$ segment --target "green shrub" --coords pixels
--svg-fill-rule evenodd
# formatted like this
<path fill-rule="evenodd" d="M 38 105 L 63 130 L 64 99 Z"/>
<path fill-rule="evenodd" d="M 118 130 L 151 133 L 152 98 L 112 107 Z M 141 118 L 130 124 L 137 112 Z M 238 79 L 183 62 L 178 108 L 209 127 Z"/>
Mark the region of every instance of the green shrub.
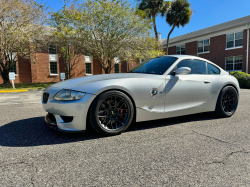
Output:
<path fill-rule="evenodd" d="M 250 89 L 250 75 L 246 73 L 237 71 L 233 72 L 230 72 L 230 75 L 234 76 L 238 81 L 240 86 L 240 88 L 246 88 Z"/>

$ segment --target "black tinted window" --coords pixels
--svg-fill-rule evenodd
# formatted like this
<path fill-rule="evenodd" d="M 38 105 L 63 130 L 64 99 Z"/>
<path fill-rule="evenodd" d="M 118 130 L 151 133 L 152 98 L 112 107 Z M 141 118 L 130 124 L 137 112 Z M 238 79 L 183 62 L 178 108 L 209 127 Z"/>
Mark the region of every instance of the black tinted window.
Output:
<path fill-rule="evenodd" d="M 216 67 L 208 63 L 207 64 L 208 74 L 220 74 L 220 70 Z"/>
<path fill-rule="evenodd" d="M 199 60 L 185 59 L 187 60 L 182 60 L 182 61 L 178 63 L 177 68 L 177 69 L 181 67 L 189 67 L 191 70 L 192 71 L 188 74 L 206 74 L 206 62 L 204 61 Z"/>
<path fill-rule="evenodd" d="M 128 72 L 133 73 L 138 73 L 153 74 L 162 75 L 177 59 L 176 57 L 165 56 L 163 57 L 155 58 L 148 61 L 142 63 L 137 66 Z"/>

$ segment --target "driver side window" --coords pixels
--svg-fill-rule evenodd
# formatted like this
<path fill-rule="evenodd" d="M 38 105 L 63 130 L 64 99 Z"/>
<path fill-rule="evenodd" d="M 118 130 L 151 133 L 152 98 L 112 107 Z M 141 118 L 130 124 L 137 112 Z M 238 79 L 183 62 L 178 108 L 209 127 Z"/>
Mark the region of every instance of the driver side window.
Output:
<path fill-rule="evenodd" d="M 206 71 L 206 62 L 204 61 L 193 59 L 195 60 L 190 59 L 186 59 L 184 60 L 183 60 L 177 64 L 177 68 L 176 69 L 183 67 L 189 67 L 191 70 L 192 71 L 188 74 L 207 74 Z"/>

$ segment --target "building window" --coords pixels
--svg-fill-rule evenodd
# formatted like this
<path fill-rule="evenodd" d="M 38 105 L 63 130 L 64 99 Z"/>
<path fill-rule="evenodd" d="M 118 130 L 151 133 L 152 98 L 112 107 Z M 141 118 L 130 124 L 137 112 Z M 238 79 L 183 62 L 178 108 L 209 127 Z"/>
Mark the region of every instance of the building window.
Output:
<path fill-rule="evenodd" d="M 176 54 L 183 55 L 185 54 L 185 45 L 179 45 L 181 46 L 176 46 Z"/>
<path fill-rule="evenodd" d="M 58 75 L 58 73 L 57 62 L 50 62 L 50 74 L 53 75 Z"/>
<path fill-rule="evenodd" d="M 91 75 L 92 74 L 92 70 L 91 63 L 87 62 L 89 63 L 85 62 L 85 71 L 87 75 Z"/>
<path fill-rule="evenodd" d="M 54 45 L 49 45 L 49 54 L 57 54 L 56 50 L 56 46 Z"/>
<path fill-rule="evenodd" d="M 115 73 L 120 73 L 120 64 L 115 64 Z"/>
<path fill-rule="evenodd" d="M 210 39 L 205 39 L 207 40 L 198 41 L 198 53 L 200 53 L 209 52 L 210 50 Z"/>
<path fill-rule="evenodd" d="M 91 61 L 92 63 L 91 59 L 91 55 L 89 53 L 85 53 L 85 71 L 86 75 L 92 75 L 92 66 Z"/>
<path fill-rule="evenodd" d="M 227 57 L 226 60 L 226 71 L 242 71 L 242 56 L 237 56 L 233 57 Z"/>
<path fill-rule="evenodd" d="M 241 32 L 230 34 L 229 33 L 226 37 L 226 48 L 230 48 L 241 47 L 243 46 L 243 31 Z"/>
<path fill-rule="evenodd" d="M 14 72 L 17 76 L 17 70 L 16 63 L 15 61 L 10 69 L 10 72 Z"/>
<path fill-rule="evenodd" d="M 50 75 L 58 75 L 58 71 L 57 56 L 56 45 L 49 45 L 49 53 L 50 69 Z"/>

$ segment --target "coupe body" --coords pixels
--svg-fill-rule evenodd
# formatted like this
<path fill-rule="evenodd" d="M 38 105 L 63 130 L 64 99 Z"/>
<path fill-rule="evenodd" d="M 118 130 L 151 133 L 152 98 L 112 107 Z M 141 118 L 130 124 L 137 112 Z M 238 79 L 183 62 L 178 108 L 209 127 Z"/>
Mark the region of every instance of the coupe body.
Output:
<path fill-rule="evenodd" d="M 101 134 L 110 135 L 118 134 L 124 131 L 128 128 L 132 121 L 138 122 L 186 115 L 197 113 L 213 111 L 218 115 L 222 117 L 231 117 L 236 111 L 240 94 L 240 90 L 238 82 L 235 78 L 215 64 L 205 59 L 193 56 L 183 55 L 169 55 L 162 57 L 151 59 L 140 64 L 126 73 L 98 75 L 81 77 L 57 83 L 45 89 L 42 96 L 42 102 L 44 110 L 49 113 L 45 117 L 45 121 L 53 128 L 58 130 L 72 132 L 85 131 L 88 125 Z"/>

